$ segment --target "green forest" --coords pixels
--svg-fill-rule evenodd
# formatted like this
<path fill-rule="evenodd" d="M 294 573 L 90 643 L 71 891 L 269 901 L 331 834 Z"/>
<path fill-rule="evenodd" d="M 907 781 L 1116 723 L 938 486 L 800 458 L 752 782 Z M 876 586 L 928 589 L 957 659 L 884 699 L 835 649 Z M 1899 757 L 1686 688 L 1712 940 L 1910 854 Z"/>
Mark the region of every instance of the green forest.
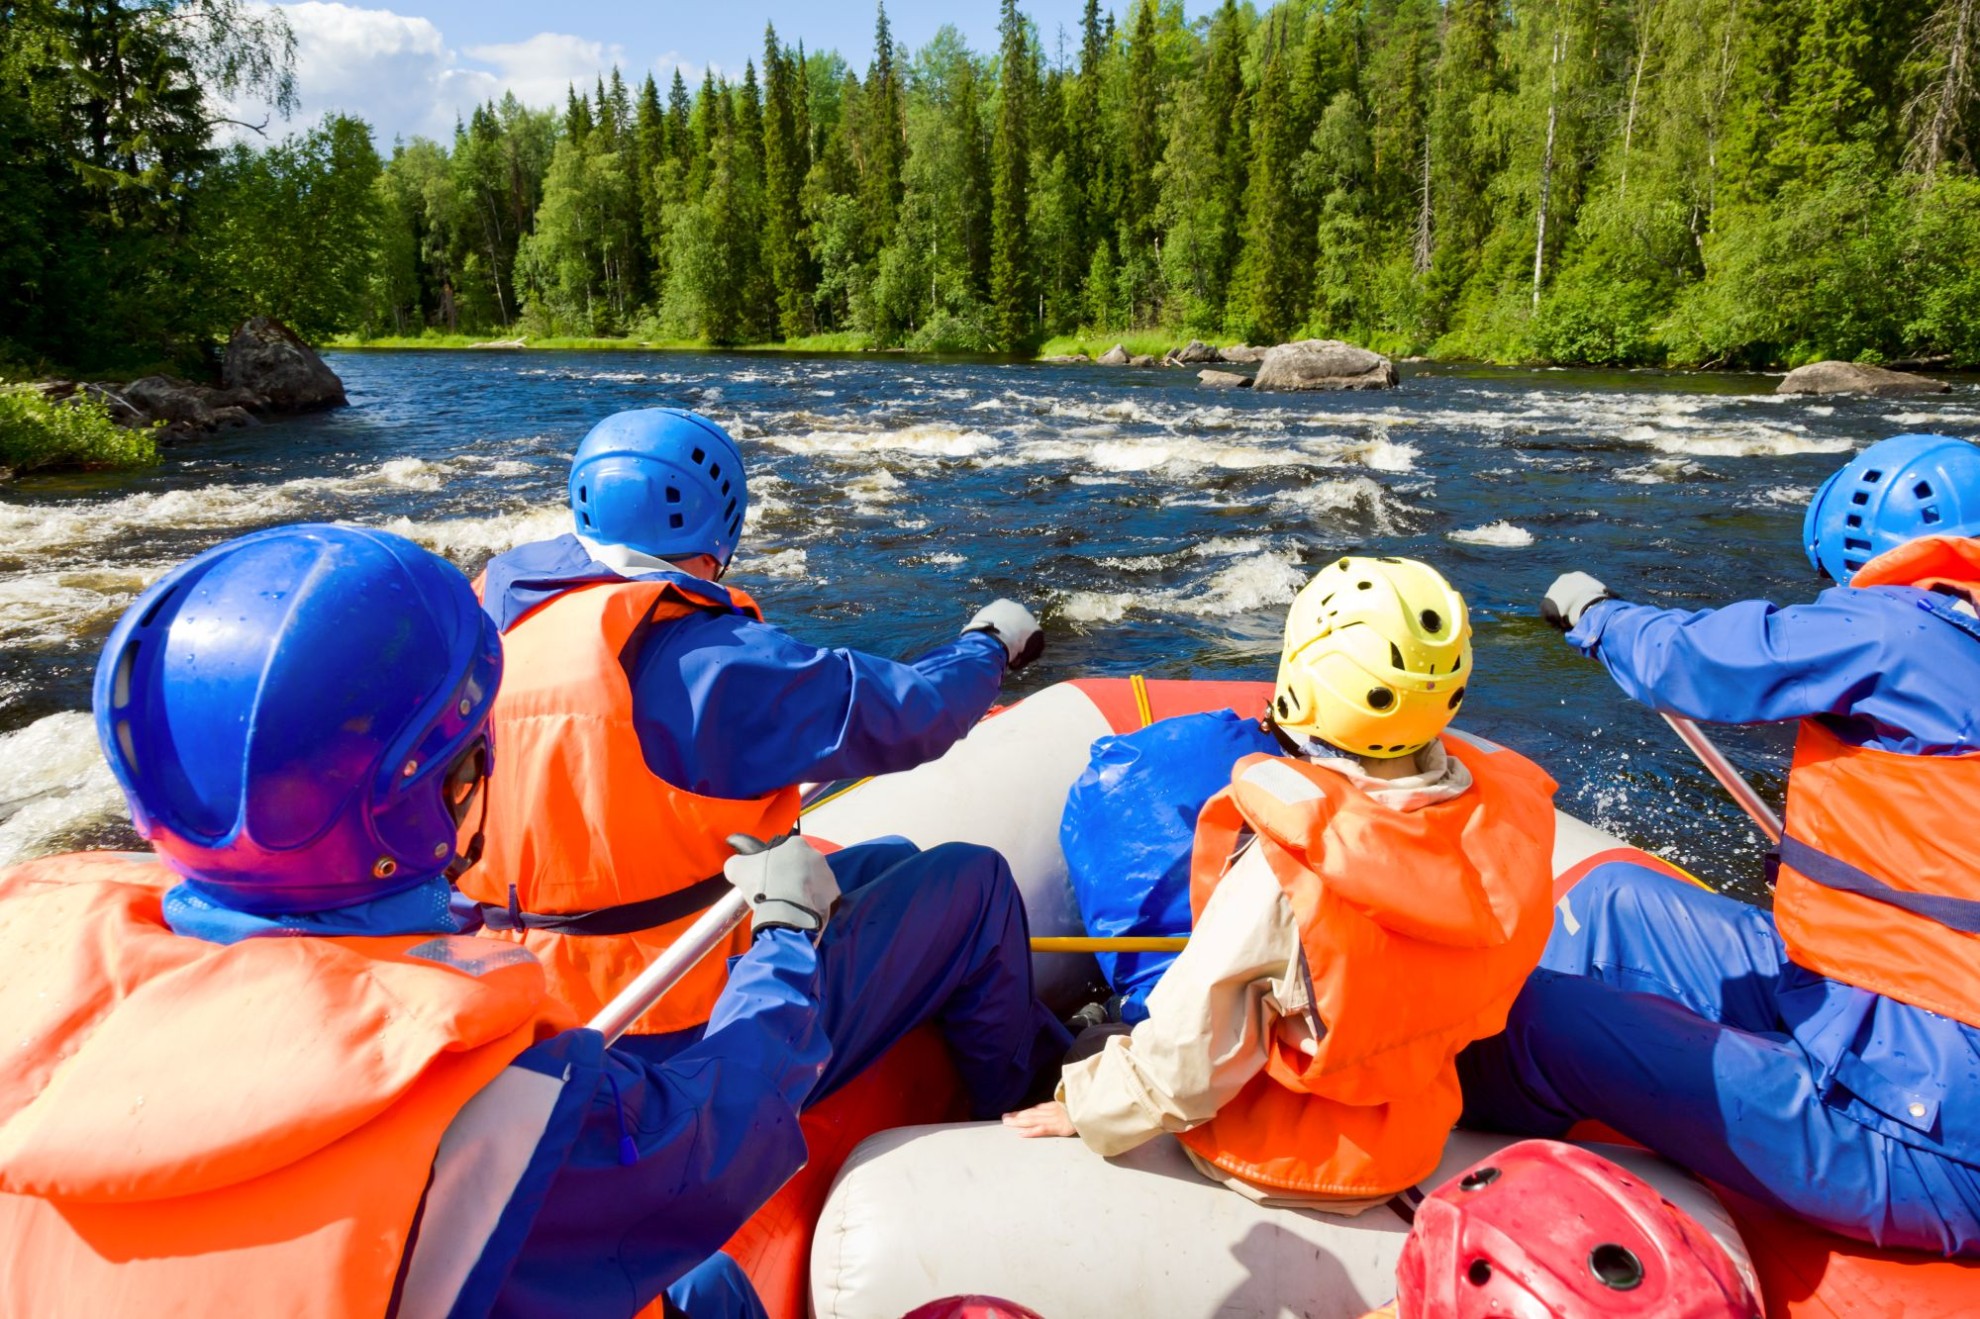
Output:
<path fill-rule="evenodd" d="M 1129 0 L 1118 14 L 1089 0 L 1078 30 L 1045 32 L 1003 0 L 997 49 L 974 52 L 951 27 L 917 51 L 895 42 L 882 8 L 865 65 L 772 31 L 740 77 L 627 81 L 618 71 L 542 110 L 507 99 L 475 109 L 446 141 L 377 142 L 364 122 L 340 116 L 277 138 L 294 98 L 292 44 L 278 11 L 231 0 L 0 0 L 0 360 L 83 369 L 199 358 L 241 316 L 268 311 L 310 337 L 556 336 L 958 351 L 1030 352 L 1055 335 L 1153 331 L 1265 343 L 1308 334 L 1441 357 L 1570 363 L 1780 366 L 1817 358 L 1980 364 L 1980 183 L 1974 172 L 1980 0 L 1285 0 L 1265 10 L 1233 2 L 1191 19 L 1177 0 Z M 216 108 L 240 93 L 276 106 L 276 124 L 232 129 Z"/>

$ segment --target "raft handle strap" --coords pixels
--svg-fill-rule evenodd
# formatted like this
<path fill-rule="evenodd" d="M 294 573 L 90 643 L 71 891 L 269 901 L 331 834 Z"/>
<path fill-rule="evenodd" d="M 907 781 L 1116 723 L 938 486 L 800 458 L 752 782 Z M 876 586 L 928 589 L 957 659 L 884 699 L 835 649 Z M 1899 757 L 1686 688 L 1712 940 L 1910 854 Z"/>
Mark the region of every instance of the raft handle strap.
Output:
<path fill-rule="evenodd" d="M 576 935 L 627 935 L 671 925 L 704 912 L 732 888 L 725 875 L 717 875 L 660 897 L 583 912 L 549 914 L 521 911 L 494 904 L 478 904 L 486 928 L 497 931 L 537 930 Z"/>

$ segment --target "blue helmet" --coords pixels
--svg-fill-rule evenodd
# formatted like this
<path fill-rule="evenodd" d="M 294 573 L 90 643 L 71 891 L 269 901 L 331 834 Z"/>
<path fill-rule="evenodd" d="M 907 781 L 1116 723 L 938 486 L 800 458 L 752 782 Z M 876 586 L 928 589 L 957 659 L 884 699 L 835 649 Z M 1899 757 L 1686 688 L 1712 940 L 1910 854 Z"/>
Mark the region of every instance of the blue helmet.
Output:
<path fill-rule="evenodd" d="M 167 574 L 126 610 L 105 647 L 94 685 L 98 737 L 139 830 L 167 864 L 209 899 L 236 910 L 262 914 L 317 912 L 382 897 L 472 865 L 479 839 L 457 860 L 460 825 L 492 762 L 485 728 L 502 672 L 501 637 L 463 576 L 445 561 L 400 536 L 355 527 L 305 524 L 254 533 L 211 548 Z"/>
<path fill-rule="evenodd" d="M 569 474 L 569 501 L 579 534 L 664 559 L 706 554 L 725 566 L 736 549 L 748 506 L 743 457 L 734 440 L 720 427 L 696 413 L 680 409 L 660 408 L 616 413 L 597 424 L 579 445 Z"/>
<path fill-rule="evenodd" d="M 1811 565 L 1834 581 L 1846 585 L 1869 560 L 1922 535 L 1980 536 L 1980 446 L 1945 435 L 1906 434 L 1873 443 L 1827 480 L 1812 499 L 1804 516 L 1803 541 Z"/>

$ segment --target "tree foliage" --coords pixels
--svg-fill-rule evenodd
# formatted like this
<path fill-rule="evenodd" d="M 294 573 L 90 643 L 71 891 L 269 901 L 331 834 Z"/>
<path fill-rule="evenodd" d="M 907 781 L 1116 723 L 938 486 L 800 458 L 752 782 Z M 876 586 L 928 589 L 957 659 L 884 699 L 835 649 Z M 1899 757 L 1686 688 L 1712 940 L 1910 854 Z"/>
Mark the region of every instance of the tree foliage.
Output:
<path fill-rule="evenodd" d="M 0 354 L 76 364 L 205 353 L 231 318 L 271 309 L 315 333 L 451 331 L 690 336 L 724 343 L 852 332 L 875 346 L 1010 351 L 1075 328 L 1271 338 L 1324 333 L 1399 351 L 1562 362 L 1781 365 L 1823 356 L 1980 362 L 1979 0 L 1228 0 L 1191 18 L 1179 0 L 1086 0 L 1076 29 L 1044 42 L 1015 0 L 1001 0 L 997 49 L 973 52 L 952 27 L 910 52 L 878 8 L 872 49 L 856 62 L 766 33 L 761 56 L 736 77 L 627 81 L 615 70 L 542 110 L 508 99 L 474 108 L 448 142 L 402 141 L 381 165 L 360 123 L 338 117 L 292 138 L 216 148 L 222 99 L 247 90 L 283 107 L 292 90 L 281 12 L 236 0 L 0 1 Z"/>

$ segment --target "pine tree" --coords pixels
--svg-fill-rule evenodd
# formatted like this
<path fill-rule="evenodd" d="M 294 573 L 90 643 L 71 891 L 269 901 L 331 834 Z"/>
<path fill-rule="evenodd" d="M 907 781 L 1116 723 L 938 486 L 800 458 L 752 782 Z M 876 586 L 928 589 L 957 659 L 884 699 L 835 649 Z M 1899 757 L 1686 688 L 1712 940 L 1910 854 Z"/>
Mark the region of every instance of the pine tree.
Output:
<path fill-rule="evenodd" d="M 1119 225 L 1137 256 L 1152 242 L 1157 231 L 1155 172 L 1160 150 L 1161 92 L 1157 43 L 1157 16 L 1155 0 L 1139 0 L 1128 55 L 1127 105 L 1121 130 L 1124 141 L 1124 176 L 1121 191 Z"/>
<path fill-rule="evenodd" d="M 594 129 L 594 118 L 589 101 L 577 94 L 573 85 L 567 84 L 567 103 L 564 126 L 565 137 L 573 143 L 581 145 Z"/>
<path fill-rule="evenodd" d="M 1029 123 L 1034 75 L 1026 22 L 1013 0 L 1001 0 L 999 89 L 991 163 L 992 189 L 990 294 L 993 331 L 998 346 L 1013 351 L 1032 341 L 1035 326 L 1027 240 L 1030 138 Z"/>
<path fill-rule="evenodd" d="M 906 151 L 904 94 L 895 65 L 895 51 L 889 22 L 882 2 L 877 8 L 874 58 L 864 85 L 861 104 L 863 132 L 860 143 L 862 161 L 861 192 L 865 207 L 865 218 L 871 250 L 876 251 L 892 237 L 903 192 L 903 173 Z"/>
<path fill-rule="evenodd" d="M 779 45 L 773 25 L 766 28 L 764 62 L 766 90 L 764 117 L 764 258 L 776 293 L 778 326 L 784 338 L 796 338 L 811 332 L 813 325 L 813 288 L 802 203 L 803 186 L 810 168 L 807 134 L 803 124 L 802 67 Z"/>
<path fill-rule="evenodd" d="M 1242 234 L 1243 255 L 1236 274 L 1231 308 L 1232 328 L 1250 338 L 1287 339 L 1303 318 L 1303 304 L 1311 276 L 1304 239 L 1311 231 L 1297 185 L 1298 158 L 1306 136 L 1301 133 L 1300 95 L 1292 69 L 1296 61 L 1283 9 L 1268 20 L 1251 135 L 1252 154 Z"/>
<path fill-rule="evenodd" d="M 690 126 L 692 103 L 679 66 L 675 66 L 668 98 L 666 138 L 669 150 L 685 175 L 690 169 L 695 146 Z"/>

